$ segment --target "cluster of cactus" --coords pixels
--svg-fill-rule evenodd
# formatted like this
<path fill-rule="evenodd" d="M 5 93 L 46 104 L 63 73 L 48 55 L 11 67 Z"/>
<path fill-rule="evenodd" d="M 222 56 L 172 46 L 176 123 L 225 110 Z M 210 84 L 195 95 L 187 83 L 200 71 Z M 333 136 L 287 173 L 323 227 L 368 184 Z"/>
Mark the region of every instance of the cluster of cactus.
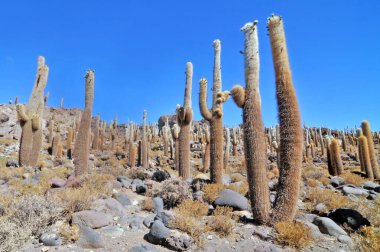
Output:
<path fill-rule="evenodd" d="M 295 92 L 292 81 L 287 51 L 282 18 L 278 16 L 273 16 L 268 19 L 268 28 L 270 37 L 276 80 L 276 87 L 279 121 L 279 132 L 280 136 L 279 151 L 279 164 L 280 174 L 278 188 L 271 218 L 270 214 L 269 191 L 267 184 L 266 165 L 266 142 L 261 110 L 261 99 L 259 89 L 259 60 L 258 39 L 256 21 L 245 25 L 242 29 L 245 36 L 244 50 L 246 87 L 234 86 L 231 93 L 237 106 L 243 109 L 244 146 L 252 210 L 256 220 L 262 223 L 270 221 L 280 221 L 294 218 L 297 208 L 298 195 L 300 184 L 303 136 L 299 109 Z"/>

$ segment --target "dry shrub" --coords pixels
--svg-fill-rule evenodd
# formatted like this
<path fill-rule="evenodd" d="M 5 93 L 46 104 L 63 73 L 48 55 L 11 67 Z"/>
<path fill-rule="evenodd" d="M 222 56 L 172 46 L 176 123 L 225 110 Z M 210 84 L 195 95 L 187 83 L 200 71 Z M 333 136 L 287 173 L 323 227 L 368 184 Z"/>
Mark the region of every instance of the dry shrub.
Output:
<path fill-rule="evenodd" d="M 74 242 L 78 240 L 79 239 L 80 231 L 79 226 L 75 224 L 71 225 L 65 222 L 59 228 L 59 232 L 60 236 L 64 239 L 65 242 Z"/>
<path fill-rule="evenodd" d="M 56 192 L 53 196 L 64 208 L 64 212 L 69 215 L 70 215 L 75 212 L 86 210 L 90 208 L 92 203 L 97 197 L 98 195 L 96 194 L 87 187 L 82 187 L 78 188 L 66 188 Z"/>
<path fill-rule="evenodd" d="M 366 252 L 376 252 L 380 251 L 380 230 L 376 230 L 373 226 L 364 226 L 360 229 L 361 233 L 361 234 L 356 235 L 354 238 L 357 243 L 357 247 L 359 251 Z"/>
<path fill-rule="evenodd" d="M 29 195 L 21 198 L 16 202 L 15 202 L 10 205 L 9 214 L 5 217 L 4 217 L 0 223 L 0 251 L 19 251 L 23 244 L 29 240 L 32 236 L 37 237 L 45 231 L 46 231 L 49 225 L 61 218 L 61 209 L 53 202 L 48 200 L 44 197 L 35 195 Z"/>
<path fill-rule="evenodd" d="M 144 172 L 141 168 L 133 168 L 128 171 L 128 175 L 127 176 L 132 179 L 136 179 L 145 180 L 147 178 L 147 174 L 145 173 Z"/>
<path fill-rule="evenodd" d="M 307 185 L 310 187 L 317 187 L 319 184 L 317 180 L 313 179 L 308 179 L 307 181 Z"/>
<path fill-rule="evenodd" d="M 282 245 L 285 245 L 299 249 L 303 248 L 304 247 L 311 243 L 312 239 L 311 236 L 311 232 L 310 228 L 301 223 L 292 221 L 285 221 L 281 222 L 278 222 L 275 226 L 275 228 L 277 232 L 276 241 Z"/>
<path fill-rule="evenodd" d="M 173 209 L 177 216 L 178 215 L 190 217 L 199 218 L 203 216 L 207 215 L 209 209 L 208 204 L 200 202 L 201 201 L 194 201 L 190 199 L 185 199 L 177 208 Z"/>
<path fill-rule="evenodd" d="M 118 176 L 127 176 L 128 174 L 127 170 L 122 166 L 106 166 L 102 168 L 102 172 L 106 174 L 108 174 L 114 176 L 116 178 Z"/>
<path fill-rule="evenodd" d="M 326 186 L 330 184 L 330 180 L 327 176 L 323 176 L 318 180 L 325 186 Z"/>
<path fill-rule="evenodd" d="M 22 176 L 25 172 L 25 170 L 23 167 L 13 168 L 4 167 L 0 167 L 0 179 L 2 179 L 7 181 L 13 178 L 22 177 Z"/>
<path fill-rule="evenodd" d="M 154 210 L 154 203 L 152 198 L 146 198 L 146 199 L 142 201 L 141 208 L 141 209 L 149 212 L 153 212 Z"/>
<path fill-rule="evenodd" d="M 336 193 L 328 189 L 324 189 L 320 190 L 311 190 L 309 195 L 308 198 L 311 202 L 313 209 L 317 204 L 321 203 L 325 204 L 326 208 L 326 211 L 338 208 L 346 207 L 350 205 L 350 200 L 346 197 L 338 193 Z"/>
<path fill-rule="evenodd" d="M 174 178 L 163 181 L 161 184 L 158 183 L 153 186 L 152 195 L 153 199 L 155 197 L 160 197 L 163 199 L 164 203 L 167 207 L 167 208 L 171 208 L 180 204 L 183 200 L 191 198 L 191 193 L 189 189 L 189 187 L 187 183 L 181 179 L 177 178 Z"/>
<path fill-rule="evenodd" d="M 204 196 L 203 194 L 203 199 L 210 203 L 214 202 L 218 197 L 221 192 L 225 189 L 225 186 L 222 184 L 208 184 L 203 187 Z"/>
<path fill-rule="evenodd" d="M 246 179 L 242 174 L 238 173 L 234 173 L 232 174 L 231 175 L 231 181 L 232 183 L 242 181 L 246 181 Z"/>
<path fill-rule="evenodd" d="M 380 226 L 380 197 L 378 197 L 373 201 L 359 201 L 352 204 L 351 207 L 361 213 L 364 217 L 368 219 L 373 226 L 378 227 Z"/>
<path fill-rule="evenodd" d="M 232 217 L 232 208 L 228 207 L 225 207 L 217 206 L 213 213 L 213 215 L 209 217 L 209 218 L 207 222 L 207 230 L 210 231 L 216 232 L 220 237 L 224 237 L 228 236 L 232 233 L 234 220 Z"/>
<path fill-rule="evenodd" d="M 244 196 L 248 193 L 249 189 L 248 183 L 246 182 L 242 182 L 244 183 L 237 183 L 228 185 L 227 188 L 228 189 L 232 190 L 239 193 L 240 194 Z"/>
<path fill-rule="evenodd" d="M 318 167 L 313 165 L 308 165 L 308 166 L 303 168 L 302 173 L 303 180 L 304 179 L 314 179 L 318 180 L 325 175 L 325 172 Z"/>
<path fill-rule="evenodd" d="M 203 216 L 207 215 L 208 211 L 208 205 L 204 203 L 198 201 L 194 201 L 189 199 L 186 199 L 179 205 L 174 210 L 175 215 L 173 219 L 170 223 L 172 227 L 180 230 L 189 234 L 196 242 L 199 247 L 202 244 L 201 237 L 205 230 L 204 224 L 202 221 Z"/>
<path fill-rule="evenodd" d="M 340 175 L 344 180 L 346 184 L 352 184 L 356 186 L 360 185 L 369 180 L 367 180 L 359 175 L 349 172 L 348 172 Z"/>

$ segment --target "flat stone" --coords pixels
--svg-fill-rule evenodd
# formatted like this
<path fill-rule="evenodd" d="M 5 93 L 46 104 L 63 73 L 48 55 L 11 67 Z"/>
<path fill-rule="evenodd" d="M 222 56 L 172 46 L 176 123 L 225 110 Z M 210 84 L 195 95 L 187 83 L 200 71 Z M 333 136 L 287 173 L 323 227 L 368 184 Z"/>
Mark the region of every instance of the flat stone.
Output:
<path fill-rule="evenodd" d="M 88 227 L 84 226 L 81 227 L 80 237 L 77 243 L 79 245 L 83 248 L 90 249 L 94 249 L 103 248 L 105 247 L 105 243 L 101 235 L 92 229 Z"/>
<path fill-rule="evenodd" d="M 113 220 L 112 215 L 101 212 L 99 212 L 91 210 L 86 210 L 78 212 L 77 212 L 73 214 L 72 223 L 85 226 L 92 228 L 98 228 L 106 226 L 111 224 Z"/>
<path fill-rule="evenodd" d="M 342 190 L 344 195 L 354 195 L 358 196 L 363 195 L 367 196 L 369 194 L 367 190 L 360 188 L 356 188 L 345 186 L 344 186 Z"/>

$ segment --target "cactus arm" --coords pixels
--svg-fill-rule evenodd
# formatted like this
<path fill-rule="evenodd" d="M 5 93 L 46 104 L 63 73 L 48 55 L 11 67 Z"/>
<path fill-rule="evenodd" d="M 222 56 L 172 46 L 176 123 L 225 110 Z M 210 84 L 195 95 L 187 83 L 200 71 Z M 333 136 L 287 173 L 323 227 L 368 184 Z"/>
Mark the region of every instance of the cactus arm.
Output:
<path fill-rule="evenodd" d="M 204 78 L 203 77 L 200 81 L 199 85 L 200 85 L 199 101 L 200 111 L 202 116 L 205 120 L 209 121 L 212 119 L 212 115 L 211 111 L 207 108 L 207 99 L 206 101 L 207 93 L 207 80 Z"/>
<path fill-rule="evenodd" d="M 25 110 L 25 106 L 22 104 L 17 104 L 16 108 L 17 114 L 19 121 L 22 121 L 20 122 L 24 123 L 29 120 L 29 117 L 26 115 Z"/>
<path fill-rule="evenodd" d="M 31 119 L 32 125 L 32 129 L 35 131 L 40 129 L 40 118 L 38 114 L 36 114 L 32 116 Z"/>
<path fill-rule="evenodd" d="M 184 103 L 183 107 L 188 108 L 192 108 L 192 102 L 191 98 L 192 88 L 192 82 L 193 70 L 193 66 L 191 62 L 187 62 L 186 67 L 186 83 L 185 88 Z"/>
<path fill-rule="evenodd" d="M 239 108 L 243 108 L 245 103 L 245 90 L 242 86 L 238 85 L 236 85 L 232 88 L 231 93 L 231 95 L 235 103 Z"/>

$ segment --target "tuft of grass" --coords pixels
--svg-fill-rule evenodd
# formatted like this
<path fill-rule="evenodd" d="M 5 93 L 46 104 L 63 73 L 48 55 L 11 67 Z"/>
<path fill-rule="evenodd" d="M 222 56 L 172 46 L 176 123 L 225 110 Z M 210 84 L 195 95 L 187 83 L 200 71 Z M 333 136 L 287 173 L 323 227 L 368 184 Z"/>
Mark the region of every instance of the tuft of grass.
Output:
<path fill-rule="evenodd" d="M 354 240 L 356 241 L 358 251 L 367 252 L 376 252 L 380 251 L 380 230 L 374 228 L 376 227 L 370 226 L 363 226 L 360 230 L 360 234 L 358 234 L 354 236 Z"/>
<path fill-rule="evenodd" d="M 74 242 L 78 240 L 79 239 L 80 231 L 79 226 L 75 224 L 71 225 L 65 222 L 59 228 L 59 232 L 60 236 L 64 239 L 65 242 Z"/>
<path fill-rule="evenodd" d="M 146 199 L 142 201 L 141 208 L 141 209 L 149 212 L 153 212 L 154 210 L 154 203 L 152 198 L 146 198 Z"/>
<path fill-rule="evenodd" d="M 242 174 L 238 173 L 234 173 L 232 174 L 231 175 L 231 181 L 232 183 L 241 181 L 245 181 L 246 179 Z"/>
<path fill-rule="evenodd" d="M 194 201 L 189 199 L 186 199 L 179 205 L 174 210 L 175 215 L 173 219 L 170 223 L 172 227 L 187 233 L 195 240 L 198 246 L 202 246 L 202 241 L 201 237 L 205 230 L 204 222 L 203 224 L 202 219 L 203 216 L 207 215 L 208 209 L 208 205 L 204 203 L 198 201 Z"/>
<path fill-rule="evenodd" d="M 248 193 L 249 189 L 248 183 L 246 182 L 244 182 L 240 184 L 231 184 L 227 186 L 227 190 L 228 189 L 235 191 L 244 196 Z"/>
<path fill-rule="evenodd" d="M 231 217 L 233 217 L 232 212 L 233 214 L 232 208 L 228 207 L 224 207 L 218 206 L 214 211 L 212 215 L 213 216 L 210 216 L 207 222 L 207 229 L 208 231 L 212 231 L 216 233 L 221 237 L 226 237 L 230 235 L 233 230 L 233 226 L 235 219 Z"/>
<path fill-rule="evenodd" d="M 340 175 L 344 180 L 346 184 L 352 184 L 356 186 L 360 185 L 369 180 L 367 180 L 359 175 L 349 172 L 347 172 Z"/>
<path fill-rule="evenodd" d="M 319 184 L 317 180 L 315 179 L 309 179 L 307 180 L 307 184 L 309 187 L 313 187 L 314 188 L 318 186 Z"/>
<path fill-rule="evenodd" d="M 284 222 L 279 222 L 275 224 L 275 228 L 277 232 L 276 240 L 279 244 L 284 245 L 285 245 L 296 248 L 296 249 L 300 249 L 310 244 L 312 241 L 310 228 L 301 223 L 292 221 L 282 221 Z"/>
<path fill-rule="evenodd" d="M 203 199 L 210 203 L 214 202 L 218 197 L 221 192 L 225 189 L 225 186 L 222 184 L 208 184 L 203 187 L 204 196 L 203 194 Z"/>
<path fill-rule="evenodd" d="M 127 176 L 132 179 L 136 179 L 145 180 L 147 178 L 147 174 L 141 169 L 137 168 L 133 168 L 128 171 L 128 175 Z"/>
<path fill-rule="evenodd" d="M 351 202 L 348 198 L 338 193 L 336 193 L 328 189 L 316 190 L 315 189 L 310 191 L 308 198 L 310 201 L 312 206 L 310 207 L 314 208 L 317 204 L 321 203 L 325 204 L 326 208 L 325 210 L 328 211 L 336 208 L 340 208 L 349 206 Z"/>

